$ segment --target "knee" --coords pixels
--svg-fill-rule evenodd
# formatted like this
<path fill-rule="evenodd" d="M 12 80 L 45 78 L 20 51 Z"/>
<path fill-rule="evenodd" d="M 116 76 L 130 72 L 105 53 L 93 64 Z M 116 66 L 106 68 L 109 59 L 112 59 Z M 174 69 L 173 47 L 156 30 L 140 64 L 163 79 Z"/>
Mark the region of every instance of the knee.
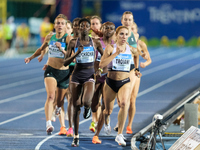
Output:
<path fill-rule="evenodd" d="M 120 104 L 120 108 L 124 108 L 126 105 L 126 103 L 125 102 L 121 102 Z"/>
<path fill-rule="evenodd" d="M 47 97 L 47 101 L 50 102 L 54 102 L 55 96 L 55 94 L 51 93 L 53 94 L 48 94 Z"/>
<path fill-rule="evenodd" d="M 111 109 L 108 110 L 104 109 L 103 113 L 106 115 L 111 115 L 112 111 Z"/>
<path fill-rule="evenodd" d="M 135 102 L 131 101 L 130 102 L 130 107 L 134 108 L 135 106 Z"/>
<path fill-rule="evenodd" d="M 129 107 L 129 105 L 130 103 L 125 101 L 121 101 L 120 104 L 120 108 L 123 108 L 121 109 Z"/>

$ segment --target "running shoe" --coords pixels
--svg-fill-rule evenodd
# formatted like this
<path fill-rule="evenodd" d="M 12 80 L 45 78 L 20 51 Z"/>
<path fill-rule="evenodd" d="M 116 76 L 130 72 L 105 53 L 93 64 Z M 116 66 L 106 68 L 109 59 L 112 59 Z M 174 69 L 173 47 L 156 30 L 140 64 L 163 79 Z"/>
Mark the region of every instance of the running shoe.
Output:
<path fill-rule="evenodd" d="M 106 125 L 105 123 L 104 126 L 104 132 L 108 135 L 112 134 L 111 133 L 111 128 L 110 124 Z"/>
<path fill-rule="evenodd" d="M 118 127 L 114 127 L 113 130 L 117 132 L 118 132 Z"/>
<path fill-rule="evenodd" d="M 54 112 L 53 110 L 51 121 L 55 122 L 56 120 L 55 110 Z"/>
<path fill-rule="evenodd" d="M 78 147 L 79 145 L 79 138 L 74 138 L 72 143 L 71 146 L 74 147 Z"/>
<path fill-rule="evenodd" d="M 118 121 L 116 125 L 113 129 L 114 131 L 118 132 Z"/>
<path fill-rule="evenodd" d="M 51 135 L 54 129 L 55 128 L 51 125 L 47 126 L 47 127 L 46 131 L 48 135 Z"/>
<path fill-rule="evenodd" d="M 91 116 L 91 108 L 90 107 L 88 108 L 84 107 L 84 111 L 83 116 L 86 120 L 87 119 Z"/>
<path fill-rule="evenodd" d="M 126 139 L 122 134 L 118 134 L 115 139 L 115 140 L 118 144 L 122 146 L 126 146 L 126 142 L 123 140 L 127 140 Z"/>
<path fill-rule="evenodd" d="M 56 105 L 55 115 L 58 117 L 60 115 L 61 111 L 61 107 L 57 107 Z"/>
<path fill-rule="evenodd" d="M 94 136 L 92 140 L 92 143 L 97 144 L 101 144 L 101 142 L 103 141 L 99 140 L 98 136 Z"/>
<path fill-rule="evenodd" d="M 69 128 L 67 132 L 67 137 L 73 137 L 73 128 Z"/>
<path fill-rule="evenodd" d="M 127 134 L 133 134 L 133 132 L 131 128 L 132 127 L 127 126 L 126 131 Z"/>
<path fill-rule="evenodd" d="M 115 127 L 112 129 L 117 132 L 118 132 L 118 122 Z"/>
<path fill-rule="evenodd" d="M 90 131 L 95 132 L 95 122 L 92 121 L 90 126 L 89 129 Z"/>
<path fill-rule="evenodd" d="M 61 127 L 60 130 L 59 135 L 66 135 L 67 133 L 67 131 L 65 127 Z"/>

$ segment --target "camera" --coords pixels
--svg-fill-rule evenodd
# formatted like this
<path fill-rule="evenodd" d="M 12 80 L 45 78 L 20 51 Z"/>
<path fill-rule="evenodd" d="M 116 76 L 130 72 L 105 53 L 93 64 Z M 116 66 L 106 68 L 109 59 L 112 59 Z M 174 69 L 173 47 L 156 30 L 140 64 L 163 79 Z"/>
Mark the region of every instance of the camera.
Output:
<path fill-rule="evenodd" d="M 154 117 L 155 120 L 162 120 L 163 118 L 163 116 L 159 114 L 155 114 Z"/>

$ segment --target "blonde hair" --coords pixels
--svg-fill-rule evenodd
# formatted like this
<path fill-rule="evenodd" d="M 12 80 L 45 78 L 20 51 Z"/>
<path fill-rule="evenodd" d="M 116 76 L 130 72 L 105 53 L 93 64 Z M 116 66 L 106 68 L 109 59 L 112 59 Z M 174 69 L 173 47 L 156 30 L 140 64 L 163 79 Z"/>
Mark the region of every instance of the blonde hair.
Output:
<path fill-rule="evenodd" d="M 72 23 L 69 19 L 68 21 L 67 19 L 66 24 L 70 24 L 70 25 L 72 29 Z"/>
<path fill-rule="evenodd" d="M 64 15 L 64 14 L 60 14 L 55 18 L 54 22 L 55 24 L 56 19 L 61 18 L 65 20 L 66 22 L 65 23 L 67 24 L 67 16 Z"/>
<path fill-rule="evenodd" d="M 134 21 L 132 25 L 132 26 L 135 25 L 136 27 L 137 30 L 138 28 L 138 27 L 136 23 Z"/>
<path fill-rule="evenodd" d="M 134 21 L 134 17 L 132 12 L 130 11 L 125 11 L 122 16 L 121 19 L 122 20 L 124 15 L 129 14 L 131 14 L 133 17 L 133 23 Z"/>
<path fill-rule="evenodd" d="M 102 23 L 102 19 L 98 16 L 95 15 L 91 17 L 90 20 L 91 21 L 93 19 L 98 19 L 100 23 Z"/>

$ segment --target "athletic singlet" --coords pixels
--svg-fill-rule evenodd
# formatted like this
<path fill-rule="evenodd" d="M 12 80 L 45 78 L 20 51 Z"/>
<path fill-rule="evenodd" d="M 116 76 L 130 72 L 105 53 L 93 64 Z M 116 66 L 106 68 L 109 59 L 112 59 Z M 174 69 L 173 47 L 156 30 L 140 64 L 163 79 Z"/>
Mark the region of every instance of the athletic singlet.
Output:
<path fill-rule="evenodd" d="M 49 43 L 49 48 L 48 57 L 51 57 L 60 58 L 64 59 L 64 55 L 55 44 L 56 42 L 60 42 L 61 44 L 62 49 L 67 50 L 66 38 L 68 34 L 65 34 L 62 38 L 58 39 L 56 38 L 56 34 L 52 35 L 52 36 Z"/>
<path fill-rule="evenodd" d="M 84 47 L 83 46 L 83 51 L 79 54 L 78 55 L 76 58 L 76 61 L 77 65 L 80 65 L 84 67 L 91 66 L 95 65 L 94 64 L 95 56 L 95 51 L 92 39 L 93 38 L 89 37 L 89 43 L 87 45 L 83 45 Z M 75 54 L 77 52 L 78 48 L 81 44 L 80 43 L 80 39 L 78 38 L 76 42 L 75 50 Z"/>
<path fill-rule="evenodd" d="M 96 61 L 100 61 L 101 59 L 101 55 L 97 50 L 96 52 Z M 100 40 L 103 50 L 105 50 L 106 46 L 103 41 L 103 37 L 100 37 Z M 114 42 L 115 41 L 111 40 L 111 44 L 114 44 Z"/>
<path fill-rule="evenodd" d="M 135 48 L 137 48 L 137 42 L 134 36 L 133 32 L 131 32 L 131 36 L 129 37 L 127 41 L 129 44 L 131 46 Z M 131 60 L 131 64 L 134 64 L 134 62 L 135 61 Z"/>
<path fill-rule="evenodd" d="M 126 45 L 126 49 L 125 53 L 121 53 L 112 60 L 110 64 L 109 62 L 108 69 L 110 71 L 117 71 L 130 72 L 130 70 L 131 60 L 133 59 L 132 56 L 129 45 L 127 43 Z M 115 44 L 113 45 L 114 47 L 112 54 L 114 54 L 116 51 L 117 45 Z"/>
<path fill-rule="evenodd" d="M 131 36 L 129 37 L 127 41 L 129 44 L 130 45 L 133 47 L 137 48 L 137 42 L 134 36 L 133 32 L 131 32 Z"/>

